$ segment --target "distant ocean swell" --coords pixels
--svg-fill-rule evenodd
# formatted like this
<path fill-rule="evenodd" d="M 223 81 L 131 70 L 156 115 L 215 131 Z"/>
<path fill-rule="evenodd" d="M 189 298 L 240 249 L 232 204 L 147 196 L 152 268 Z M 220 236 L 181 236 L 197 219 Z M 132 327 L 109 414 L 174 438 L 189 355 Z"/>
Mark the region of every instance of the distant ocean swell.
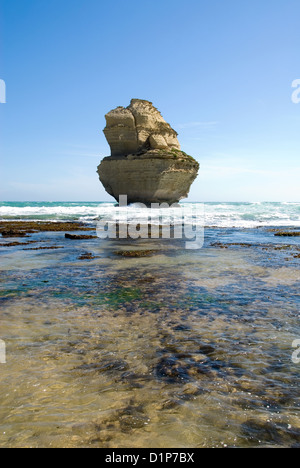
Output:
<path fill-rule="evenodd" d="M 281 226 L 300 227 L 300 202 L 290 203 L 287 202 L 279 203 L 264 202 L 242 203 L 233 202 L 227 203 L 208 202 L 203 204 L 204 208 L 204 225 L 208 227 L 221 227 L 228 228 L 232 227 L 243 228 L 253 228 L 262 226 Z M 87 222 L 91 222 L 104 216 L 114 216 L 118 208 L 113 202 L 0 202 L 0 220 L 47 220 L 51 221 L 72 220 Z M 146 213 L 142 209 L 136 206 L 130 206 L 129 211 L 133 216 L 137 213 L 142 216 Z M 192 210 L 200 206 L 196 203 L 182 203 L 181 207 Z"/>

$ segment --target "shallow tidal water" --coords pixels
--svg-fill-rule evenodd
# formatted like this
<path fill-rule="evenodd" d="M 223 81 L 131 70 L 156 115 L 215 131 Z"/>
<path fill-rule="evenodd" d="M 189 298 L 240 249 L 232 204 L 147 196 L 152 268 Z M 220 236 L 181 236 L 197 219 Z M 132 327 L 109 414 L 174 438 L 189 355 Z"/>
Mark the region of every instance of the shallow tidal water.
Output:
<path fill-rule="evenodd" d="M 300 447 L 300 364 L 292 363 L 293 341 L 300 338 L 299 239 L 275 239 L 273 233 L 266 229 L 207 229 L 205 235 L 205 244 L 201 250 L 186 250 L 182 241 L 141 240 L 137 241 L 99 240 L 69 241 L 60 233 L 33 234 L 31 238 L 62 247 L 56 250 L 25 250 L 21 247 L 1 247 L 0 256 L 0 338 L 6 342 L 6 364 L 0 364 L 0 447 L 134 447 L 157 448 L 224 447 Z M 133 257 L 119 254 L 138 249 L 145 256 Z M 86 252 L 92 255 L 87 259 L 79 259 Z"/>

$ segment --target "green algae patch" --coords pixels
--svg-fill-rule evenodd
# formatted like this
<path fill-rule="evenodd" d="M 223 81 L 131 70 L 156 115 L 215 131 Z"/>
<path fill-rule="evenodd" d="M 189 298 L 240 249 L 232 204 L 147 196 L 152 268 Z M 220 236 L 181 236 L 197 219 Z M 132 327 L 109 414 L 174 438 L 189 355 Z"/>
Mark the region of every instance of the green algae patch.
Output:
<path fill-rule="evenodd" d="M 109 293 L 102 294 L 97 297 L 95 297 L 93 302 L 96 302 L 97 305 L 105 305 L 113 308 L 117 308 L 123 305 L 130 303 L 135 300 L 140 300 L 142 296 L 141 290 L 137 288 L 125 287 L 127 288 L 117 288 L 113 291 L 107 292 Z"/>

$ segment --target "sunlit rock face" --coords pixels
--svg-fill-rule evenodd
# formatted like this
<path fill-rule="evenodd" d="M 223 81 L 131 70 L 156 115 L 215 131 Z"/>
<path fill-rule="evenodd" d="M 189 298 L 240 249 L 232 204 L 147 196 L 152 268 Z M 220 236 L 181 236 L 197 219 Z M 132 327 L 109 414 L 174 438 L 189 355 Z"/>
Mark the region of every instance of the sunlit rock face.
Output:
<path fill-rule="evenodd" d="M 118 201 L 120 195 L 127 195 L 128 203 L 139 202 L 147 204 L 164 202 L 173 203 L 187 197 L 192 183 L 198 175 L 199 163 L 181 150 L 176 131 L 165 121 L 158 110 L 148 101 L 136 99 L 132 99 L 128 108 L 118 107 L 106 114 L 106 125 L 104 132 L 111 150 L 111 156 L 104 158 L 98 168 L 99 177 L 106 191 Z"/>

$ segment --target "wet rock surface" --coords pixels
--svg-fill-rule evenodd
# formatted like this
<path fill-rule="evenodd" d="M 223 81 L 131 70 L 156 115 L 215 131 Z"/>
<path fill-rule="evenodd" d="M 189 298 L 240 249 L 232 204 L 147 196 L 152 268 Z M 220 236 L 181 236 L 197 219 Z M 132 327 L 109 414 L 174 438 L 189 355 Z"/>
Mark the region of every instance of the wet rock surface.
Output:
<path fill-rule="evenodd" d="M 65 236 L 66 239 L 75 240 L 84 240 L 97 239 L 97 236 L 91 235 L 73 234 L 66 233 Z"/>
<path fill-rule="evenodd" d="M 96 256 L 89 252 L 84 252 L 86 253 L 82 253 L 78 258 L 80 260 L 91 260 L 97 258 Z"/>
<path fill-rule="evenodd" d="M 0 221 L 0 234 L 2 234 L 2 237 L 23 237 L 29 234 L 40 232 L 51 232 L 74 231 L 87 231 L 92 230 L 95 228 L 87 226 L 82 223 L 72 222 L 54 222 L 32 221 Z"/>
<path fill-rule="evenodd" d="M 277 233 L 276 231 L 274 235 L 278 237 L 296 237 L 300 236 L 300 231 L 278 231 Z"/>
<path fill-rule="evenodd" d="M 160 252 L 159 250 L 119 250 L 114 252 L 116 256 L 117 255 L 123 257 L 131 258 L 148 257 L 157 254 L 161 253 Z"/>

